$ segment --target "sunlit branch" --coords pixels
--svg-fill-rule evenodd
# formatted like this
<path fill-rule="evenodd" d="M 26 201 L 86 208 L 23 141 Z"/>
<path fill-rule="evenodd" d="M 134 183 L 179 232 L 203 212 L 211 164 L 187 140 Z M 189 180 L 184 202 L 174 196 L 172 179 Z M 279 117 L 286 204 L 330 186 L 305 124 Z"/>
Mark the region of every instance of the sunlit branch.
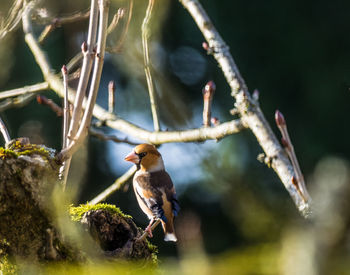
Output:
<path fill-rule="evenodd" d="M 198 0 L 179 0 L 191 15 L 205 38 L 212 54 L 218 63 L 231 89 L 231 94 L 236 100 L 235 106 L 242 119 L 242 123 L 248 127 L 252 131 L 266 155 L 271 161 L 271 166 L 278 175 L 299 209 L 304 215 L 308 215 L 310 207 L 309 202 L 305 202 L 302 196 L 299 194 L 291 180 L 295 174 L 292 164 L 285 155 L 284 151 L 276 138 L 258 105 L 251 97 L 249 93 L 246 85 L 229 51 L 228 47 L 217 31 L 210 19 Z"/>
<path fill-rule="evenodd" d="M 89 130 L 89 134 L 101 140 L 106 141 L 112 141 L 116 143 L 123 143 L 128 144 L 134 146 L 138 145 L 139 143 L 129 141 L 127 138 L 121 139 L 123 138 L 119 138 L 113 135 L 108 135 L 94 129 L 90 128 Z"/>
<path fill-rule="evenodd" d="M 10 90 L 6 91 L 0 92 L 0 99 L 8 98 L 9 97 L 13 97 L 30 93 L 38 92 L 49 89 L 49 85 L 47 82 L 43 82 L 37 84 L 25 86 L 23 87 Z"/>
<path fill-rule="evenodd" d="M 0 119 L 0 131 L 5 141 L 5 143 L 8 143 L 11 139 L 10 137 L 7 129 L 6 126 L 1 118 Z"/>

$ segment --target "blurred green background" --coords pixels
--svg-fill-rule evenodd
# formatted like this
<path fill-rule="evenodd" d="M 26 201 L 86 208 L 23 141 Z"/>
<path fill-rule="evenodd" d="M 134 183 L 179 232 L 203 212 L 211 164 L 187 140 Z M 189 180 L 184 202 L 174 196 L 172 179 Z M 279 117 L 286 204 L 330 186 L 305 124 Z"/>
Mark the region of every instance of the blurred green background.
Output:
<path fill-rule="evenodd" d="M 160 147 L 167 169 L 175 182 L 182 210 L 177 220 L 178 245 L 163 242 L 163 234 L 159 227 L 152 241 L 158 246 L 162 269 L 170 270 L 177 265 L 183 272 L 191 272 L 197 268 L 199 273 L 243 274 L 349 274 L 349 186 L 349 130 L 347 121 L 350 99 L 350 1 L 259 1 L 227 0 L 215 1 L 203 0 L 202 3 L 230 50 L 250 90 L 259 89 L 261 108 L 278 137 L 279 134 L 273 118 L 276 108 L 283 112 L 303 172 L 315 203 L 315 218 L 307 222 L 301 217 L 283 186 L 273 171 L 255 159 L 262 150 L 249 130 L 214 143 L 166 144 Z M 156 1 L 151 24 L 150 53 L 158 97 L 162 130 L 183 129 L 201 127 L 202 89 L 208 80 L 213 80 L 217 87 L 213 102 L 213 115 L 224 121 L 233 119 L 229 112 L 234 103 L 230 90 L 216 61 L 202 49 L 203 38 L 193 20 L 178 1 Z M 107 85 L 111 79 L 117 84 L 116 114 L 142 127 L 152 130 L 146 81 L 144 76 L 141 37 L 141 25 L 148 1 L 134 2 L 134 9 L 127 37 L 120 52 L 106 55 L 98 102 L 107 109 Z M 91 136 L 83 148 L 77 153 L 72 164 L 68 187 L 75 194 L 74 203 L 82 203 L 91 199 L 107 187 L 130 166 L 123 158 L 133 147 L 98 140 Z M 22 108 L 12 108 L 0 113 L 9 129 L 11 137 L 29 136 L 33 143 L 41 143 L 59 150 L 61 145 L 61 120 L 49 109 L 33 100 Z M 22 29 L 18 29 L 0 41 L 0 92 L 44 81 L 41 73 L 24 41 Z M 87 35 L 87 20 L 55 29 L 42 46 L 56 72 L 76 54 Z M 142 227 L 148 222 L 138 206 L 129 181 L 125 187 L 107 200 L 133 216 L 137 224 Z M 61 16 L 88 9 L 90 1 L 40 1 L 50 16 Z M 126 21 L 122 19 L 119 27 L 108 37 L 108 46 L 113 47 L 119 40 Z M 111 17 L 119 7 L 127 7 L 129 2 L 120 0 L 111 2 Z M 41 93 L 61 104 L 61 100 L 51 90 Z M 11 1 L 2 1 L 1 16 L 5 16 Z M 123 137 L 123 133 L 102 128 L 107 133 Z M 35 31 L 38 36 L 44 26 L 35 25 Z M 76 80 L 69 83 L 75 88 Z"/>

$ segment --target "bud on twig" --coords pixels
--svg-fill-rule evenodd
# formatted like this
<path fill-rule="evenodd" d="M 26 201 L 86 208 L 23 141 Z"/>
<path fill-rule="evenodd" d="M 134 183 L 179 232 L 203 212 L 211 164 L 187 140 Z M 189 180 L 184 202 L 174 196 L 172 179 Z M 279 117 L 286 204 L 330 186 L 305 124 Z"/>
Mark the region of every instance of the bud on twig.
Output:
<path fill-rule="evenodd" d="M 285 126 L 286 124 L 284 117 L 280 111 L 278 110 L 276 110 L 275 115 L 275 120 L 278 127 Z"/>
<path fill-rule="evenodd" d="M 209 81 L 205 86 L 203 90 L 203 99 L 204 103 L 203 110 L 203 124 L 205 127 L 209 127 L 211 122 L 211 104 L 212 100 L 216 87 L 215 83 L 213 81 Z"/>
<path fill-rule="evenodd" d="M 258 101 L 259 99 L 259 92 L 256 88 L 253 92 L 252 96 L 255 101 Z"/>
<path fill-rule="evenodd" d="M 84 55 L 87 51 L 87 43 L 84 41 L 82 44 L 81 49 Z"/>
<path fill-rule="evenodd" d="M 113 113 L 114 112 L 115 98 L 115 83 L 114 81 L 110 81 L 108 87 L 108 109 L 109 113 Z"/>
<path fill-rule="evenodd" d="M 68 73 L 66 65 L 63 65 L 61 69 L 62 75 L 67 75 Z"/>
<path fill-rule="evenodd" d="M 291 162 L 294 170 L 295 176 L 292 177 L 292 183 L 304 201 L 306 202 L 309 200 L 309 196 L 307 191 L 306 188 L 303 175 L 302 175 L 300 167 L 295 153 L 294 148 L 288 133 L 286 121 L 285 121 L 284 117 L 280 111 L 276 110 L 275 115 L 275 120 L 278 127 L 282 135 L 282 137 L 281 142 L 284 147 Z"/>
<path fill-rule="evenodd" d="M 212 117 L 211 120 L 211 124 L 215 126 L 218 126 L 220 124 L 220 120 L 218 118 L 214 117 Z"/>
<path fill-rule="evenodd" d="M 208 53 L 206 54 L 212 54 L 213 53 L 213 49 L 210 47 L 208 43 L 204 41 L 202 44 L 202 48 Z"/>

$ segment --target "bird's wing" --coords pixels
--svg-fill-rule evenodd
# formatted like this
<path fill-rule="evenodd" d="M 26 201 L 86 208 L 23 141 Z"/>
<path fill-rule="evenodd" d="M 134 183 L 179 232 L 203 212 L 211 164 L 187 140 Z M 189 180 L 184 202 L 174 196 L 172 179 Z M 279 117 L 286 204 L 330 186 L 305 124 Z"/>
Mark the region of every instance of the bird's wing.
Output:
<path fill-rule="evenodd" d="M 161 170 L 156 172 L 150 173 L 150 177 L 151 181 L 153 187 L 159 190 L 162 190 L 165 194 L 166 199 L 171 203 L 172 213 L 173 211 L 174 216 L 177 216 L 178 212 L 179 212 L 180 208 L 176 195 L 175 189 L 172 181 L 169 175 L 165 170 Z"/>
<path fill-rule="evenodd" d="M 157 188 L 153 187 L 152 183 L 151 182 L 151 178 L 149 173 L 141 175 L 138 175 L 135 179 L 135 189 L 136 197 L 137 195 L 143 204 L 152 212 L 153 216 L 159 218 L 165 222 L 167 222 L 167 219 L 164 213 L 163 204 L 162 191 Z"/>

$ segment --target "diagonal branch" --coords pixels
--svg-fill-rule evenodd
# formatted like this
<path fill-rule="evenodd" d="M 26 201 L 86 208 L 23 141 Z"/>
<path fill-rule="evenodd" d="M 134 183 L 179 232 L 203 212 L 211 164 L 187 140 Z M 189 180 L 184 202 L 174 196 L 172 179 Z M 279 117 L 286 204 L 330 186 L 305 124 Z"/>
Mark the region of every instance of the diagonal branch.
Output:
<path fill-rule="evenodd" d="M 133 166 L 130 168 L 110 186 L 97 196 L 88 203 L 92 205 L 93 205 L 105 200 L 108 197 L 116 191 L 120 189 L 121 186 L 133 176 L 136 171 L 136 166 Z"/>
<path fill-rule="evenodd" d="M 49 89 L 49 85 L 47 82 L 43 82 L 37 84 L 26 86 L 19 88 L 14 89 L 6 91 L 0 92 L 0 99 L 8 98 L 9 97 L 13 97 L 30 93 L 38 92 Z"/>
<path fill-rule="evenodd" d="M 279 177 L 300 211 L 305 215 L 309 213 L 310 201 L 306 200 L 300 195 L 292 182 L 292 178 L 295 176 L 293 167 L 284 152 L 276 137 L 272 131 L 261 110 L 257 103 L 252 100 L 247 87 L 229 51 L 229 49 L 219 34 L 205 11 L 198 0 L 179 0 L 191 15 L 195 21 L 208 43 L 214 57 L 222 70 L 227 81 L 231 89 L 231 94 L 236 100 L 235 105 L 241 116 L 242 123 L 251 129 L 268 158 L 271 159 L 271 165 Z"/>

